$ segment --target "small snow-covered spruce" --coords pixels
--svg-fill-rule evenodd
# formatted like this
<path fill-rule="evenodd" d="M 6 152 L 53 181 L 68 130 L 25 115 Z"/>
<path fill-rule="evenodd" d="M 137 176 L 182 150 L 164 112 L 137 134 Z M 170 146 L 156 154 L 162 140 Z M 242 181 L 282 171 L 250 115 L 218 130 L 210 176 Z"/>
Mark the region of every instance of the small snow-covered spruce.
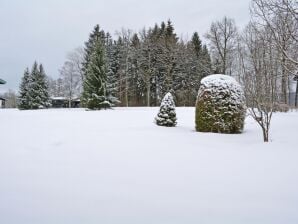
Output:
<path fill-rule="evenodd" d="M 234 133 L 241 133 L 243 130 L 246 111 L 245 98 L 244 93 L 242 88 L 235 79 L 230 76 L 224 75 L 210 75 L 203 79 L 202 79 L 198 94 L 196 105 L 196 130 L 200 132 L 204 132 L 227 133 L 229 134 Z"/>
<path fill-rule="evenodd" d="M 163 99 L 161 103 L 160 109 L 158 114 L 155 119 L 156 124 L 160 126 L 172 127 L 176 126 L 177 122 L 176 114 L 175 109 L 175 105 L 172 94 L 171 93 L 167 93 Z"/>

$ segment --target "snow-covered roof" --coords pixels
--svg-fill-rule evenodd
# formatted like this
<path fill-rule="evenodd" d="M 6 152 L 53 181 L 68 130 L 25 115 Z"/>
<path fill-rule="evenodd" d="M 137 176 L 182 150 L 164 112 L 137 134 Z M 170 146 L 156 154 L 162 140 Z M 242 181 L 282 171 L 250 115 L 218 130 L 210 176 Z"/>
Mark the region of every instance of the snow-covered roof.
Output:
<path fill-rule="evenodd" d="M 6 84 L 6 81 L 5 81 L 1 79 L 0 80 L 0 84 Z"/>
<path fill-rule="evenodd" d="M 67 98 L 65 97 L 51 97 L 52 100 L 67 100 Z"/>
<path fill-rule="evenodd" d="M 50 97 L 51 100 L 68 100 L 68 98 L 66 97 Z M 72 101 L 80 101 L 80 98 L 73 98 Z"/>

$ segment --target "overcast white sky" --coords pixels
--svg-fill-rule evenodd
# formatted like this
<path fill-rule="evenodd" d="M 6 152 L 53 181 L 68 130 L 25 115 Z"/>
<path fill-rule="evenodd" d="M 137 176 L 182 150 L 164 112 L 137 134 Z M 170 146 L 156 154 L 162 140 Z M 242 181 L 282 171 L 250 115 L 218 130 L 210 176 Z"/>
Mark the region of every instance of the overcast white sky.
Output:
<path fill-rule="evenodd" d="M 171 19 L 179 36 L 182 34 L 190 37 L 195 30 L 202 36 L 208 29 L 212 21 L 219 20 L 225 15 L 235 19 L 238 26 L 242 27 L 249 21 L 249 6 L 250 0 L 153 0 L 147 1 L 135 0 L 43 0 L 0 0 L 0 78 L 6 80 L 7 84 L 0 87 L 0 92 L 9 88 L 17 90 L 24 70 L 27 66 L 30 68 L 35 60 L 42 63 L 45 67 L 48 76 L 58 77 L 58 70 L 62 65 L 68 52 L 83 44 L 88 38 L 89 33 L 95 24 L 99 24 L 104 30 L 114 34 L 116 30 L 120 30 L 122 27 L 129 28 L 138 31 L 144 26 L 148 27 L 166 20 Z"/>

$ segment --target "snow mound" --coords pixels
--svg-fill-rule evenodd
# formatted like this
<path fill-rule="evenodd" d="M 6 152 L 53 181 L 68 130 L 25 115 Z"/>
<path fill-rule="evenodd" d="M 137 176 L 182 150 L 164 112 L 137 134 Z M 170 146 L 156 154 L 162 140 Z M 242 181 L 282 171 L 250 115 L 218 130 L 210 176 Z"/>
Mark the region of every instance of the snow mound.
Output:
<path fill-rule="evenodd" d="M 161 103 L 160 109 L 158 114 L 155 119 L 157 125 L 161 126 L 165 126 L 170 127 L 176 126 L 177 122 L 175 107 L 175 105 L 172 94 L 171 93 L 167 93 L 163 99 Z"/>
<path fill-rule="evenodd" d="M 233 77 L 225 75 L 218 74 L 214 75 L 211 75 L 201 80 L 201 84 L 200 88 L 198 92 L 198 96 L 196 104 L 196 130 L 202 132 L 230 133 L 241 133 L 243 129 L 246 109 L 245 103 L 245 99 L 243 90 L 241 86 Z"/>

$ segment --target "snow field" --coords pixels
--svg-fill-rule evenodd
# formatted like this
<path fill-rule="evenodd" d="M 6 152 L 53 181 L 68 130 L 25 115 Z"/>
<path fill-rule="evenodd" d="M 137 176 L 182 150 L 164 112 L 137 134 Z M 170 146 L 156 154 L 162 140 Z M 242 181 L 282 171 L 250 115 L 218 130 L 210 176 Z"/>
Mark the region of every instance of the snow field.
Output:
<path fill-rule="evenodd" d="M 178 123 L 177 127 L 171 128 L 157 126 L 153 120 L 160 108 L 115 108 L 115 110 L 97 111 L 71 110 L 44 110 L 34 111 L 0 110 L 0 223 L 73 223 L 121 223 L 134 224 L 230 223 L 258 223 L 263 224 L 286 223 L 298 223 L 298 150 L 296 142 L 296 128 L 298 124 L 298 113 L 275 114 L 272 123 L 271 143 L 263 144 L 261 130 L 251 119 L 247 117 L 244 133 L 236 135 L 227 135 L 195 132 L 194 115 L 194 108 L 176 108 Z"/>

